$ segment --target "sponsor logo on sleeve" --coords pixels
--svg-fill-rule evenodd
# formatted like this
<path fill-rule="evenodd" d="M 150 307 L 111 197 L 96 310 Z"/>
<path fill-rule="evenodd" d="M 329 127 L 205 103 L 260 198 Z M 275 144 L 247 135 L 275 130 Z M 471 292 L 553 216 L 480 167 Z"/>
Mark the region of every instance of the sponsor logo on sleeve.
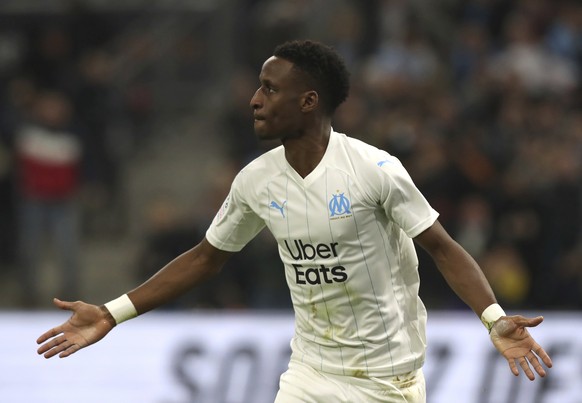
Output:
<path fill-rule="evenodd" d="M 228 194 L 225 200 L 220 208 L 217 213 L 215 217 L 215 221 L 217 222 L 221 220 L 225 216 L 229 206 L 230 202 L 230 194 Z"/>

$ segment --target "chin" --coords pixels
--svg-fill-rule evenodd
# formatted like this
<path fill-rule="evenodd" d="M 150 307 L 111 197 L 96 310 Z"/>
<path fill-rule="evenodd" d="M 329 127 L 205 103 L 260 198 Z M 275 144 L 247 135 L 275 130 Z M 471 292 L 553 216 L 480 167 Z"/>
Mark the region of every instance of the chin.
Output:
<path fill-rule="evenodd" d="M 255 127 L 255 133 L 256 137 L 260 140 L 273 140 L 278 138 L 277 136 L 272 133 L 264 131 L 265 130 L 257 130 Z"/>

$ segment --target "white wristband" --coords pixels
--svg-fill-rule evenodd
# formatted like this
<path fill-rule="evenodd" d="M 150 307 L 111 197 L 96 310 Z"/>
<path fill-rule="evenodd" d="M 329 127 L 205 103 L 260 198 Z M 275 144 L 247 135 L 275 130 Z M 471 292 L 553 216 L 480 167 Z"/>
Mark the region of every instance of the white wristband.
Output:
<path fill-rule="evenodd" d="M 114 319 L 117 325 L 130 319 L 135 318 L 138 314 L 132 302 L 128 296 L 125 294 L 118 298 L 113 300 L 109 302 L 104 305 L 110 313 Z"/>
<path fill-rule="evenodd" d="M 506 315 L 504 311 L 499 304 L 495 303 L 487 307 L 483 312 L 480 319 L 490 333 L 495 322 L 501 317 Z"/>

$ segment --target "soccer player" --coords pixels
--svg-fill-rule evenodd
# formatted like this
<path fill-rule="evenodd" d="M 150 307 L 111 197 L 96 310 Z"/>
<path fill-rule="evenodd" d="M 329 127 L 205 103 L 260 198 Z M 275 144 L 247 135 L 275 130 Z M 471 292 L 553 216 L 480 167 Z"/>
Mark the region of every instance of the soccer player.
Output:
<path fill-rule="evenodd" d="M 507 359 L 512 374 L 519 375 L 519 366 L 530 380 L 546 374 L 540 360 L 549 368 L 552 364 L 550 357 L 528 332 L 527 328 L 542 323 L 543 317 L 506 316 L 478 265 L 466 251 L 449 236 L 438 220 L 438 215 L 415 186 L 402 164 L 389 153 L 333 130 L 331 123 L 334 111 L 348 97 L 349 75 L 341 58 L 328 46 L 313 41 L 293 41 L 279 45 L 263 65 L 259 76 L 260 86 L 250 101 L 256 135 L 263 140 L 279 139 L 282 145 L 262 155 L 242 169 L 234 180 L 230 191 L 201 242 L 169 263 L 143 284 L 120 297 L 101 306 L 55 300 L 55 306 L 72 312 L 70 319 L 40 336 L 38 354 L 66 357 L 100 340 L 118 324 L 167 303 L 219 271 L 231 255 L 240 250 L 267 225 L 276 239 L 295 311 L 295 331 L 288 370 L 281 377 L 276 402 L 425 402 L 426 396 L 422 367 L 425 356 L 425 330 L 427 313 L 419 297 L 418 261 L 414 246 L 414 241 L 428 252 L 453 290 L 483 321 L 497 350 Z"/>

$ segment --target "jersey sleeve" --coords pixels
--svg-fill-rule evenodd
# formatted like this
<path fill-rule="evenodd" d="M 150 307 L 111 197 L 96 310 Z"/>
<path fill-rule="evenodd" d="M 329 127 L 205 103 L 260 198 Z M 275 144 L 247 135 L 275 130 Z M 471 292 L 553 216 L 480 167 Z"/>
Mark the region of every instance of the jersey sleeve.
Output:
<path fill-rule="evenodd" d="M 411 177 L 398 159 L 389 155 L 383 160 L 377 164 L 380 171 L 378 177 L 381 182 L 379 187 L 380 191 L 379 198 L 380 203 L 389 218 L 399 226 L 409 237 L 414 238 L 427 229 L 436 221 L 439 215 L 431 206 L 423 195 L 413 182 Z"/>
<path fill-rule="evenodd" d="M 242 175 L 240 173 L 233 182 L 229 193 L 214 218 L 206 233 L 207 240 L 215 247 L 221 250 L 232 252 L 238 252 L 260 232 L 265 227 L 265 223 L 250 207 L 246 200 L 244 192 L 245 188 Z"/>

